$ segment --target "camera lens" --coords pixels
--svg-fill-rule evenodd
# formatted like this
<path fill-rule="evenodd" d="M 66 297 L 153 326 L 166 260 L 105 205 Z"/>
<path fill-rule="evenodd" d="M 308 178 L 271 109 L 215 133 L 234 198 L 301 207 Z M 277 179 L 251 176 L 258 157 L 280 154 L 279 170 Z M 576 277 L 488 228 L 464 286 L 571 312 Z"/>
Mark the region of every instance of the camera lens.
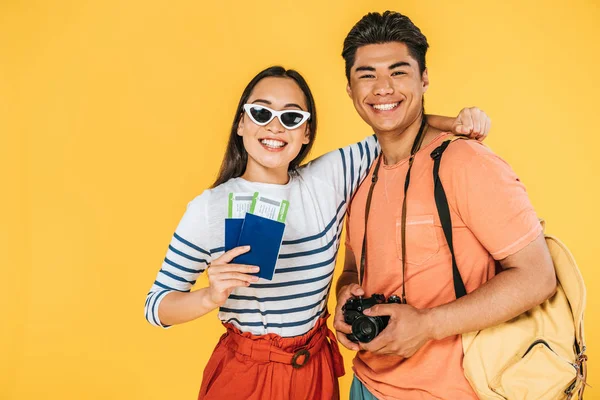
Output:
<path fill-rule="evenodd" d="M 382 326 L 382 322 L 379 317 L 374 317 L 361 316 L 355 320 L 352 324 L 352 333 L 360 342 L 367 343 L 373 340 L 379 333 Z"/>
<path fill-rule="evenodd" d="M 369 323 L 364 323 L 364 322 L 360 324 L 359 329 L 362 335 L 367 337 L 373 334 L 373 333 L 376 329 L 376 327 L 374 327 L 372 323 L 368 322 Z"/>

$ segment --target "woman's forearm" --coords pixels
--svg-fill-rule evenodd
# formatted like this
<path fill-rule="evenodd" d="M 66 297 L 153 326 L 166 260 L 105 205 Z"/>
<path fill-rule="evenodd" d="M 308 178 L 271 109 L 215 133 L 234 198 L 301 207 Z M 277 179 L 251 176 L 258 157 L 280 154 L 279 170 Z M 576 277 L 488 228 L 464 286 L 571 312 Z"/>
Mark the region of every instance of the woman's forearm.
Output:
<path fill-rule="evenodd" d="M 166 295 L 160 303 L 158 311 L 159 318 L 162 325 L 172 325 L 184 323 L 198 318 L 217 308 L 217 305 L 212 302 L 209 295 L 209 288 L 203 288 L 192 292 L 172 292 Z"/>
<path fill-rule="evenodd" d="M 427 122 L 429 125 L 442 131 L 452 131 L 454 123 L 456 119 L 455 117 L 449 117 L 437 115 L 432 115 L 426 114 Z"/>

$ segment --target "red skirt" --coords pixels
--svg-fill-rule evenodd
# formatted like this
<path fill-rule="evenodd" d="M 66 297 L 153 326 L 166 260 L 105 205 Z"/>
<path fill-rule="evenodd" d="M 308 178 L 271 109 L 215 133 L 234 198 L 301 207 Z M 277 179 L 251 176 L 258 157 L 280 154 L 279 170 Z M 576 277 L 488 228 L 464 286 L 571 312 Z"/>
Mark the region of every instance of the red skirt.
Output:
<path fill-rule="evenodd" d="M 335 336 L 327 327 L 326 318 L 320 318 L 315 327 L 302 336 L 286 338 L 273 334 L 256 336 L 246 332 L 242 333 L 231 324 L 224 324 L 227 330 L 218 343 L 204 371 L 199 400 L 234 399 L 265 400 L 285 399 L 294 400 L 324 400 L 339 399 L 338 377 L 344 375 L 343 362 Z"/>

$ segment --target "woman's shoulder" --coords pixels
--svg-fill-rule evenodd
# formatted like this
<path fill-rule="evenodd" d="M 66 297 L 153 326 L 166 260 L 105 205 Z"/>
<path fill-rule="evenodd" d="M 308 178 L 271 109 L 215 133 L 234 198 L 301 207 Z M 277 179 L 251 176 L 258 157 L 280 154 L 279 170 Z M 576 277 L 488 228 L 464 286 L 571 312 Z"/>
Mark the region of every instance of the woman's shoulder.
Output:
<path fill-rule="evenodd" d="M 206 189 L 191 200 L 188 204 L 188 208 L 192 207 L 195 208 L 204 208 L 209 206 L 213 201 L 221 199 L 227 197 L 232 185 L 231 184 L 231 180 L 211 188 Z"/>

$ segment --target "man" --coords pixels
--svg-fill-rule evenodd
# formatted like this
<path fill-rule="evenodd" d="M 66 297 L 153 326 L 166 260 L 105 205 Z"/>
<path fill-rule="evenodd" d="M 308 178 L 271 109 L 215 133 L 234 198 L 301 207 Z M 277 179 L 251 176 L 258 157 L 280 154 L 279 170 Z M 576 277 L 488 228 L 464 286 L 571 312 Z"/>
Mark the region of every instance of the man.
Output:
<path fill-rule="evenodd" d="M 453 228 L 453 243 L 458 266 L 468 294 L 456 301 L 453 283 L 450 252 L 440 224 L 434 197 L 431 152 L 447 138 L 446 134 L 423 123 L 423 97 L 429 85 L 425 59 L 428 43 L 421 31 L 404 15 L 388 11 L 383 14 L 371 13 L 362 18 L 352 29 L 345 40 L 343 53 L 348 81 L 347 91 L 358 113 L 374 130 L 381 146 L 382 158 L 369 207 L 364 279 L 359 287 L 357 267 L 360 263 L 365 229 L 365 208 L 374 167 L 356 194 L 349 209 L 345 267 L 337 285 L 338 302 L 334 323 L 339 341 L 347 348 L 358 351 L 354 364 L 355 377 L 350 399 L 477 399 L 463 373 L 461 334 L 486 328 L 505 321 L 543 302 L 555 292 L 556 284 L 553 266 L 536 214 L 519 179 L 506 163 L 477 141 L 458 140 L 449 145 L 444 154 L 440 175 L 449 203 Z M 375 293 L 402 295 L 406 293 L 406 304 L 380 304 L 364 312 L 371 316 L 391 316 L 387 327 L 370 343 L 354 343 L 346 337 L 352 328 L 344 322 L 342 307 L 351 296 L 370 296 Z M 414 157 L 406 200 L 405 244 L 402 240 L 402 205 L 411 149 L 421 129 L 424 139 Z M 503 270 L 495 276 L 496 260 Z M 403 270 L 403 250 L 407 259 Z"/>

